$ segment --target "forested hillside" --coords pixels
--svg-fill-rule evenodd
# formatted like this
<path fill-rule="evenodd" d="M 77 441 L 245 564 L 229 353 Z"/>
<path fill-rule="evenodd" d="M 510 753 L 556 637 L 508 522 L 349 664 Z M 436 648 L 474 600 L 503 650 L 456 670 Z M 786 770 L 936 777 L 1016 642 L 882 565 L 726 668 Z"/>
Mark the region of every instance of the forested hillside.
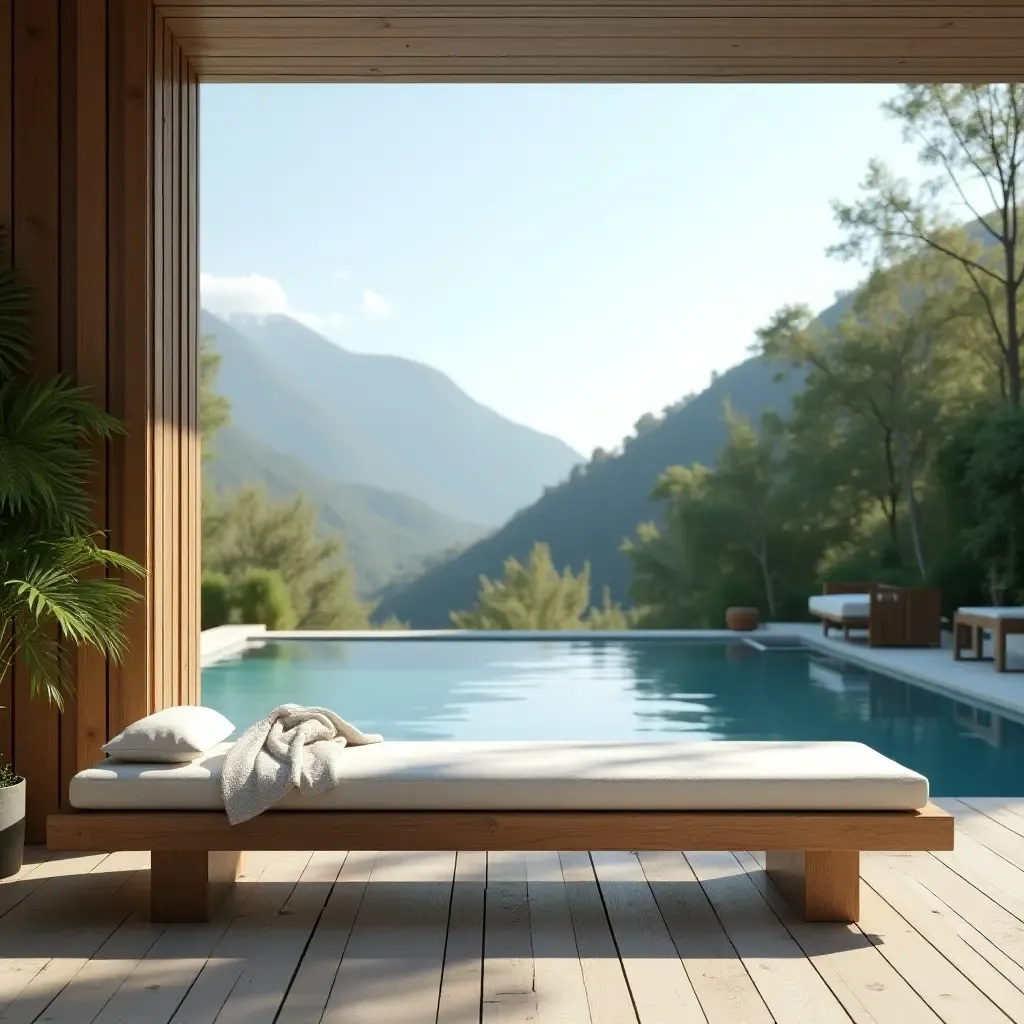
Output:
<path fill-rule="evenodd" d="M 660 476 L 669 465 L 699 462 L 711 465 L 729 435 L 722 408 L 727 400 L 737 412 L 755 419 L 771 407 L 783 413 L 800 385 L 799 375 L 780 381 L 775 379 L 780 368 L 755 357 L 719 376 L 707 389 L 627 441 L 621 454 L 598 458 L 515 517 L 502 528 L 471 546 L 452 561 L 437 567 L 383 601 L 378 613 L 397 616 L 425 629 L 450 625 L 449 611 L 471 606 L 479 588 L 479 577 L 500 575 L 506 557 L 525 560 L 536 542 L 548 543 L 554 562 L 580 571 L 588 561 L 591 567 L 591 586 L 598 595 L 607 585 L 614 601 L 626 601 L 631 577 L 630 561 L 620 549 L 624 540 L 633 534 L 639 522 L 660 518 L 660 508 L 649 498 Z M 831 320 L 839 310 L 833 306 L 825 318 Z"/>
<path fill-rule="evenodd" d="M 384 586 L 398 577 L 414 575 L 425 567 L 425 562 L 456 545 L 466 545 L 483 534 L 483 528 L 447 517 L 413 497 L 359 484 L 344 483 L 326 478 L 302 462 L 264 445 L 229 424 L 219 432 L 206 465 L 208 486 L 231 491 L 248 484 L 261 485 L 274 500 L 304 494 L 315 507 L 321 530 L 344 534 L 346 554 L 355 572 L 357 591 L 364 598 L 372 597 Z"/>

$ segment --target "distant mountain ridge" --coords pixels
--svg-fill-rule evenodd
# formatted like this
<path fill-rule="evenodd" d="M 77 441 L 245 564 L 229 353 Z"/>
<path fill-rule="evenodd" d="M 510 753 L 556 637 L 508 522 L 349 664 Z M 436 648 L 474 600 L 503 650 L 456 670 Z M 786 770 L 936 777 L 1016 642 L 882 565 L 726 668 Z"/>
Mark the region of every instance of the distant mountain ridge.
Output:
<path fill-rule="evenodd" d="M 602 589 L 608 585 L 614 600 L 628 602 L 629 561 L 620 549 L 623 540 L 633 535 L 639 522 L 660 520 L 659 508 L 649 497 L 661 473 L 671 465 L 713 464 L 728 435 L 722 414 L 727 400 L 735 411 L 756 422 L 768 409 L 786 412 L 794 395 L 802 388 L 803 376 L 797 373 L 778 380 L 779 366 L 754 356 L 717 377 L 706 390 L 667 414 L 655 427 L 629 440 L 621 454 L 592 465 L 514 517 L 502 528 L 478 541 L 449 562 L 431 569 L 399 591 L 387 593 L 378 614 L 398 616 L 418 629 L 450 626 L 449 611 L 473 606 L 482 576 L 497 577 L 509 555 L 524 560 L 535 542 L 548 542 L 557 566 L 569 565 L 578 572 L 587 561 L 591 564 L 592 599 L 599 601 Z M 848 308 L 852 298 L 843 296 L 819 315 L 818 321 L 827 326 L 836 323 Z"/>
<path fill-rule="evenodd" d="M 209 479 L 218 491 L 233 491 L 247 484 L 262 485 L 273 498 L 286 498 L 302 493 L 315 505 L 322 529 L 342 532 L 345 540 L 345 556 L 354 568 L 360 597 L 370 598 L 392 581 L 422 570 L 424 565 L 452 546 L 468 544 L 486 531 L 480 526 L 451 519 L 415 498 L 359 484 L 351 484 L 327 479 L 305 464 L 255 440 L 231 424 L 217 434 L 206 470 Z"/>
<path fill-rule="evenodd" d="M 224 320 L 203 310 L 201 331 L 215 337 L 222 359 L 218 388 L 232 403 L 232 423 L 251 439 L 302 462 L 324 478 L 407 494 L 460 521 L 495 526 L 539 498 L 545 488 L 564 478 L 583 458 L 562 441 L 510 421 L 472 399 L 441 372 L 404 358 L 351 353 L 286 316 Z"/>

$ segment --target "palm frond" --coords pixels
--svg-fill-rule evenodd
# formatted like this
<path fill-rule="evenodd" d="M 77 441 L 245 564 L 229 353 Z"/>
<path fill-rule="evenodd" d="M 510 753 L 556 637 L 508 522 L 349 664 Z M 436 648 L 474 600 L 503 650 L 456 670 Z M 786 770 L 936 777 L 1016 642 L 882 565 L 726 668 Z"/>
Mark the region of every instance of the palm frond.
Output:
<path fill-rule="evenodd" d="M 32 346 L 30 330 L 31 299 L 29 290 L 22 285 L 9 265 L 8 231 L 0 224 L 0 380 L 6 380 L 18 373 L 24 372 L 28 364 Z"/>

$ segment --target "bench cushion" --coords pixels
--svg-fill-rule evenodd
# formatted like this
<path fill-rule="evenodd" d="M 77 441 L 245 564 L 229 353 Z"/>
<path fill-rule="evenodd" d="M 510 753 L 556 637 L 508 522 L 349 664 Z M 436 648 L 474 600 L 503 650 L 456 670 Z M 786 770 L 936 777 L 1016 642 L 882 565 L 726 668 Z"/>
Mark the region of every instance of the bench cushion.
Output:
<path fill-rule="evenodd" d="M 993 620 L 1010 619 L 1019 619 L 1024 618 L 1024 607 L 1016 606 L 1004 606 L 1002 607 L 962 607 L 957 609 L 957 613 L 989 618 Z"/>
<path fill-rule="evenodd" d="M 345 754 L 346 778 L 333 790 L 309 798 L 292 791 L 275 810 L 523 810 L 745 811 L 752 810 L 915 810 L 928 802 L 928 781 L 863 744 L 792 742 L 507 742 L 389 742 L 350 749 Z M 107 762 L 79 773 L 70 781 L 70 804 L 88 810 L 221 810 L 219 776 L 227 743 L 190 764 L 171 766 Z"/>
<path fill-rule="evenodd" d="M 832 619 L 846 620 L 867 619 L 870 614 L 871 595 L 867 594 L 834 594 L 832 595 L 816 595 L 809 598 L 808 603 L 809 611 L 813 614 L 823 615 Z"/>

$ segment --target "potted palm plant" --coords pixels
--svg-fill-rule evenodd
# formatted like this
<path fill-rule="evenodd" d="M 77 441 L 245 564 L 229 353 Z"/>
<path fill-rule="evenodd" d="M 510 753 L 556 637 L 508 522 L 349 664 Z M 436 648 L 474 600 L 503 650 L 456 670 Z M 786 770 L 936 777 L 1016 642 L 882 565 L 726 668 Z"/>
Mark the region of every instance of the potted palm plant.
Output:
<path fill-rule="evenodd" d="M 144 571 L 135 562 L 105 548 L 92 517 L 87 484 L 94 461 L 87 445 L 96 438 L 110 438 L 121 430 L 119 422 L 90 403 L 86 392 L 65 375 L 43 380 L 31 373 L 30 294 L 9 264 L 6 234 L 0 228 L 0 685 L 10 683 L 13 670 L 27 675 L 32 697 L 51 701 L 61 710 L 74 685 L 68 655 L 76 645 L 90 646 L 116 662 L 124 652 L 126 641 L 121 622 L 126 608 L 138 595 L 121 581 L 125 573 L 139 575 Z M 0 878 L 18 872 L 23 858 L 26 781 L 9 761 L 10 752 L 0 750 Z"/>

